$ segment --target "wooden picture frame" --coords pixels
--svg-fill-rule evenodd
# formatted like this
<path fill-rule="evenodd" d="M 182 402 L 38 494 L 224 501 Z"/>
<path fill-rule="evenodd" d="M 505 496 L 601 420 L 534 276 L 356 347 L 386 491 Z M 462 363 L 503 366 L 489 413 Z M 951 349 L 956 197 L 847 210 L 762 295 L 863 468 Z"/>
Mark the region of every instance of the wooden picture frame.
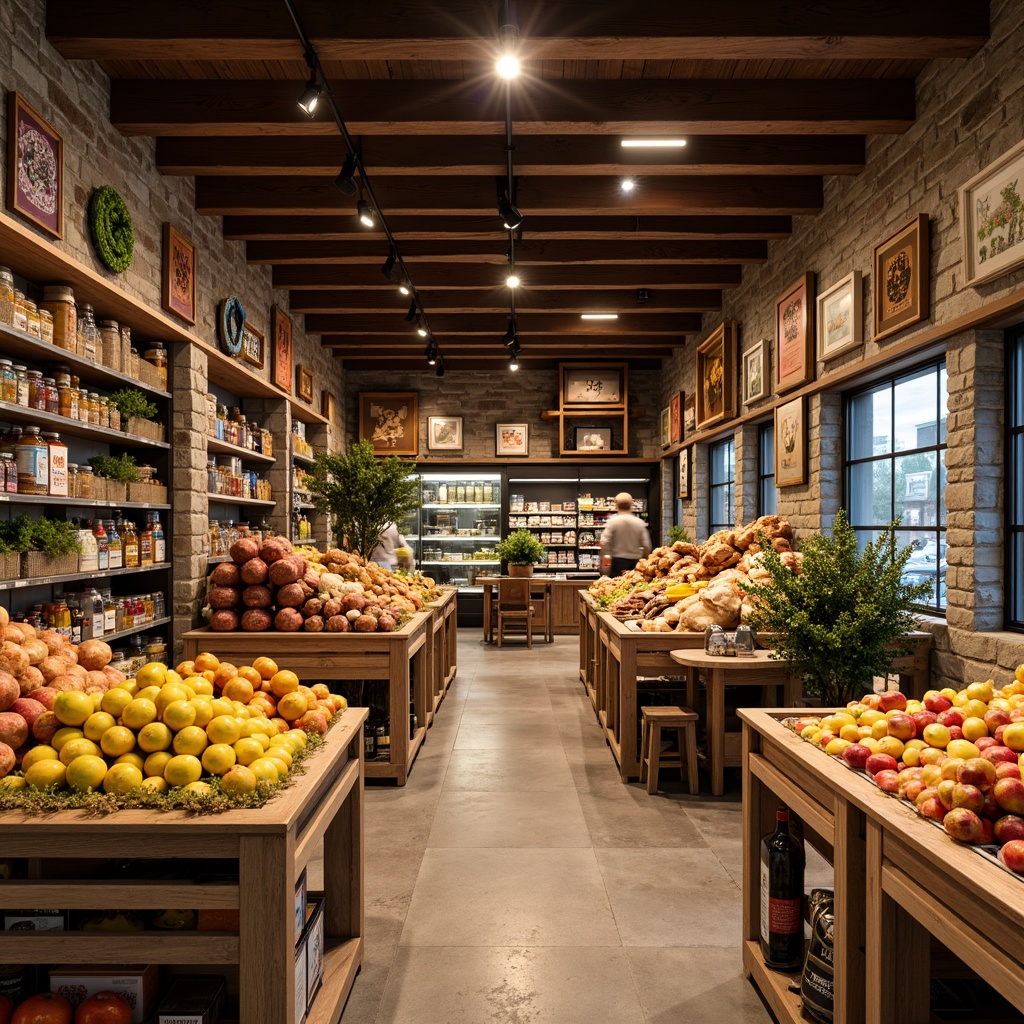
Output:
<path fill-rule="evenodd" d="M 293 347 L 292 319 L 281 308 L 274 304 L 271 311 L 271 331 L 273 342 L 272 382 L 287 393 L 291 394 Z"/>
<path fill-rule="evenodd" d="M 577 409 L 621 407 L 626 405 L 627 363 L 560 364 L 560 405 L 562 409 Z"/>
<path fill-rule="evenodd" d="M 684 396 L 683 392 L 677 392 L 670 401 L 670 443 L 677 444 L 683 440 L 682 409 Z"/>
<path fill-rule="evenodd" d="M 1008 215 L 1016 209 L 1018 225 L 1022 200 L 1020 183 L 1024 174 L 1024 142 L 1020 142 L 961 186 L 959 196 L 964 253 L 965 284 L 975 286 L 1003 275 L 1024 263 L 1024 235 L 1018 230 L 1016 239 L 1008 239 L 1008 230 L 1014 218 Z"/>
<path fill-rule="evenodd" d="M 243 327 L 242 344 L 240 355 L 241 360 L 259 369 L 263 369 L 265 365 L 265 335 L 246 320 Z"/>
<path fill-rule="evenodd" d="M 697 378 L 696 429 L 701 430 L 732 417 L 736 414 L 735 393 L 736 321 L 726 319 L 697 349 L 696 360 Z"/>
<path fill-rule="evenodd" d="M 336 410 L 336 399 L 332 392 L 326 389 L 321 389 L 321 413 L 327 420 L 333 420 Z"/>
<path fill-rule="evenodd" d="M 807 480 L 806 464 L 807 444 L 807 432 L 805 414 L 805 397 L 801 396 L 775 407 L 775 445 L 775 487 L 782 487 L 806 484 Z"/>
<path fill-rule="evenodd" d="M 678 457 L 678 481 L 679 497 L 682 501 L 690 497 L 690 448 L 684 448 L 680 450 Z"/>
<path fill-rule="evenodd" d="M 742 360 L 742 404 L 747 405 L 765 398 L 769 393 L 771 340 L 766 338 L 760 340 L 757 344 L 743 353 Z"/>
<path fill-rule="evenodd" d="M 671 410 L 668 405 L 661 410 L 660 419 L 660 434 L 661 446 L 664 448 L 671 446 Z"/>
<path fill-rule="evenodd" d="M 528 456 L 528 424 L 522 423 L 513 424 L 509 423 L 497 423 L 496 428 L 496 456 L 500 457 L 504 456 L 523 457 Z"/>
<path fill-rule="evenodd" d="M 9 92 L 8 113 L 8 177 L 6 200 L 9 209 L 56 239 L 63 239 L 63 214 L 64 192 L 63 169 L 63 139 L 59 132 L 16 92 Z"/>
<path fill-rule="evenodd" d="M 873 249 L 873 281 L 874 341 L 877 342 L 929 317 L 929 217 L 920 213 Z"/>
<path fill-rule="evenodd" d="M 817 297 L 815 318 L 817 342 L 817 360 L 826 361 L 863 345 L 862 274 L 855 270 Z"/>
<path fill-rule="evenodd" d="M 575 427 L 575 445 L 577 451 L 588 452 L 608 452 L 612 447 L 613 433 L 611 427 Z"/>
<path fill-rule="evenodd" d="M 696 430 L 696 394 L 692 392 L 685 396 L 683 406 L 683 428 L 684 436 L 687 436 Z"/>
<path fill-rule="evenodd" d="M 370 440 L 376 455 L 418 456 L 418 397 L 416 392 L 359 393 L 359 440 Z"/>
<path fill-rule="evenodd" d="M 428 450 L 463 451 L 463 416 L 429 416 L 428 421 Z"/>
<path fill-rule="evenodd" d="M 814 312 L 812 302 L 814 287 L 814 276 L 812 272 L 806 272 L 796 279 L 776 300 L 775 334 L 776 392 L 780 394 L 814 380 Z"/>
<path fill-rule="evenodd" d="M 196 261 L 195 248 L 191 241 L 171 223 L 163 222 L 162 307 L 167 311 L 173 313 L 193 326 L 196 321 Z"/>
<path fill-rule="evenodd" d="M 311 370 L 299 363 L 296 367 L 296 392 L 299 398 L 311 404 L 313 401 L 313 375 Z"/>

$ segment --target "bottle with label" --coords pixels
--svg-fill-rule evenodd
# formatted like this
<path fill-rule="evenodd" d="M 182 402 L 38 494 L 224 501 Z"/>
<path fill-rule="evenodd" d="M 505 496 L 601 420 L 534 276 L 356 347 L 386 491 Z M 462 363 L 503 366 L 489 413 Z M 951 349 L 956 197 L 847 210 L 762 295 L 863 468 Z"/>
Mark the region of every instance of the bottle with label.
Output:
<path fill-rule="evenodd" d="M 117 607 L 110 590 L 103 590 L 104 620 L 104 633 L 109 634 L 115 632 L 117 628 L 116 619 L 116 615 Z"/>
<path fill-rule="evenodd" d="M 122 537 L 117 529 L 115 519 L 106 520 L 106 529 L 108 541 L 109 557 L 108 566 L 110 570 L 124 568 Z"/>
<path fill-rule="evenodd" d="M 448 487 L 445 482 L 441 482 L 438 487 L 437 496 L 438 503 L 443 504 L 447 503 L 448 499 Z"/>
<path fill-rule="evenodd" d="M 80 547 L 79 572 L 85 573 L 98 571 L 98 545 L 91 524 L 80 524 L 78 535 Z"/>
<path fill-rule="evenodd" d="M 71 643 L 76 645 L 81 643 L 84 638 L 83 633 L 83 615 L 80 601 L 77 595 L 69 594 L 67 598 L 67 602 L 70 614 L 70 634 Z"/>
<path fill-rule="evenodd" d="M 140 562 L 139 539 L 134 522 L 125 520 L 121 531 L 123 539 L 123 552 L 124 568 L 139 568 Z"/>
<path fill-rule="evenodd" d="M 786 807 L 777 810 L 777 828 L 762 839 L 760 853 L 761 912 L 760 935 L 761 950 L 767 967 L 780 971 L 796 971 L 802 966 L 804 954 L 803 892 L 804 888 L 804 850 L 801 842 L 790 833 L 789 811 Z"/>
<path fill-rule="evenodd" d="M 103 572 L 108 571 L 109 567 L 109 544 L 104 525 L 102 520 L 96 519 L 95 524 L 91 524 L 97 547 L 97 570 Z"/>
<path fill-rule="evenodd" d="M 158 512 L 151 513 L 151 527 L 153 550 L 153 559 L 154 563 L 163 563 L 166 559 L 166 546 L 164 533 Z"/>
<path fill-rule="evenodd" d="M 86 606 L 91 604 L 92 618 L 92 638 L 99 638 L 105 635 L 105 609 L 103 596 L 95 588 L 91 588 L 86 592 L 85 599 Z"/>
<path fill-rule="evenodd" d="M 40 435 L 39 428 L 35 426 L 27 426 L 18 440 L 15 450 L 18 476 L 18 494 L 46 495 L 49 487 L 49 445 Z"/>
<path fill-rule="evenodd" d="M 147 521 L 143 530 L 139 535 L 139 541 L 138 545 L 140 566 L 149 566 L 153 565 L 153 535 L 151 523 Z"/>

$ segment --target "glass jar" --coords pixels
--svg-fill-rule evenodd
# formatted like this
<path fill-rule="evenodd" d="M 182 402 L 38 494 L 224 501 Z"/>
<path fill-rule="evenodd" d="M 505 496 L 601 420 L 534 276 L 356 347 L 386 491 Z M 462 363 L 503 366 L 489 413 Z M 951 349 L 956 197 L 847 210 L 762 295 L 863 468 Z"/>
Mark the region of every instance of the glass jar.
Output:
<path fill-rule="evenodd" d="M 26 331 L 31 337 L 40 338 L 40 322 L 37 304 L 33 300 L 26 298 L 24 301 L 26 312 Z"/>
<path fill-rule="evenodd" d="M 0 266 L 0 323 L 13 326 L 14 320 L 14 297 L 15 293 L 12 273 L 9 268 Z"/>
<path fill-rule="evenodd" d="M 83 499 L 92 499 L 94 494 L 94 475 L 92 467 L 87 465 L 80 465 L 79 470 L 79 497 Z"/>
<path fill-rule="evenodd" d="M 98 328 L 100 340 L 100 354 L 102 364 L 108 368 L 116 370 L 121 370 L 121 340 L 119 324 L 114 320 L 101 320 L 98 324 Z"/>
<path fill-rule="evenodd" d="M 17 444 L 16 456 L 18 479 L 18 493 L 34 495 L 47 495 L 49 479 L 48 458 L 48 445 L 40 435 L 39 428 L 35 426 L 26 427 Z"/>
<path fill-rule="evenodd" d="M 45 411 L 55 414 L 59 413 L 59 404 L 58 389 L 54 378 L 50 377 L 43 377 L 43 383 L 46 389 L 45 400 Z"/>
<path fill-rule="evenodd" d="M 96 362 L 99 352 L 99 336 L 91 303 L 82 303 L 78 311 L 78 354 L 84 358 Z"/>
<path fill-rule="evenodd" d="M 121 416 L 120 411 L 116 404 L 108 400 L 108 425 L 111 430 L 121 430 Z"/>
<path fill-rule="evenodd" d="M 28 384 L 28 408 L 39 411 L 46 411 L 47 395 L 47 389 L 42 376 L 42 372 L 37 370 L 31 370 L 27 372 Z"/>
<path fill-rule="evenodd" d="M 49 312 L 53 320 L 53 344 L 67 351 L 77 351 L 77 338 L 78 334 L 77 317 L 73 289 L 67 285 L 51 285 L 44 287 L 41 308 Z"/>
<path fill-rule="evenodd" d="M 62 442 L 58 433 L 54 432 L 45 432 L 41 434 L 48 447 L 48 494 L 51 496 L 68 497 L 68 448 L 66 443 Z"/>
<path fill-rule="evenodd" d="M 17 385 L 17 405 L 24 407 L 28 407 L 30 390 L 26 366 L 22 364 L 15 364 L 13 368 L 15 372 Z"/>
<path fill-rule="evenodd" d="M 92 425 L 99 425 L 100 421 L 100 402 L 98 392 L 88 392 L 88 412 L 89 418 L 88 422 Z"/>
<path fill-rule="evenodd" d="M 75 463 L 68 463 L 68 498 L 75 498 L 81 497 L 80 490 L 80 483 L 79 466 Z"/>
<path fill-rule="evenodd" d="M 99 413 L 98 423 L 101 427 L 110 428 L 109 402 L 108 397 L 104 396 L 99 399 L 98 407 Z"/>
<path fill-rule="evenodd" d="M 11 359 L 0 359 L 0 400 L 7 403 L 16 404 L 17 398 L 17 379 Z"/>
<path fill-rule="evenodd" d="M 19 290 L 15 290 L 14 295 L 14 306 L 13 327 L 17 330 L 27 333 L 27 310 L 24 293 Z"/>
<path fill-rule="evenodd" d="M 54 329 L 54 321 L 51 313 L 44 309 L 38 308 L 38 314 L 40 325 L 40 340 L 49 343 L 53 343 Z"/>
<path fill-rule="evenodd" d="M 0 456 L 0 471 L 3 475 L 3 488 L 6 493 L 17 493 L 18 487 L 18 474 L 17 465 L 14 454 L 9 452 L 3 452 Z"/>
<path fill-rule="evenodd" d="M 86 388 L 80 388 L 78 392 L 79 396 L 79 414 L 78 418 L 81 423 L 89 423 L 89 394 Z"/>
<path fill-rule="evenodd" d="M 144 354 L 144 359 L 155 367 L 159 378 L 161 387 L 166 389 L 167 383 L 167 350 L 160 346 L 155 346 L 146 350 Z"/>
<path fill-rule="evenodd" d="M 71 388 L 70 384 L 58 384 L 58 411 L 59 415 L 74 419 L 78 419 L 78 395 L 76 390 Z"/>
<path fill-rule="evenodd" d="M 218 492 L 218 470 L 214 459 L 208 459 L 207 468 L 207 490 L 209 494 L 214 494 Z"/>

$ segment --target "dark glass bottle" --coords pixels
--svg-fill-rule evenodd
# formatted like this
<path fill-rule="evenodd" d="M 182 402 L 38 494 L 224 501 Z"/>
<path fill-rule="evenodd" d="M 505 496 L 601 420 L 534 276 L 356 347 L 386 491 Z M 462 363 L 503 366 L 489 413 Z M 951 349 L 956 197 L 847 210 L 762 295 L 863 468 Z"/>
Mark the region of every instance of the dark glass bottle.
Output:
<path fill-rule="evenodd" d="M 779 971 L 796 971 L 802 966 L 804 949 L 803 897 L 805 860 L 802 843 L 790 833 L 788 808 L 779 808 L 777 812 L 777 826 L 775 831 L 762 839 L 760 852 L 761 908 L 760 943 L 766 966 Z"/>

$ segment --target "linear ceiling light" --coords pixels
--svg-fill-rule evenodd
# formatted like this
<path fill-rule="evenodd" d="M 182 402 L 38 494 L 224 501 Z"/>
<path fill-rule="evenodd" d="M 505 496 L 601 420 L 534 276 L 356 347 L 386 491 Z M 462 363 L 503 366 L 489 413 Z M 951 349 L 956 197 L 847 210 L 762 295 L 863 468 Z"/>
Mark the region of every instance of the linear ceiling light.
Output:
<path fill-rule="evenodd" d="M 357 202 L 357 213 L 360 223 L 367 227 L 374 227 L 374 217 L 373 210 L 363 197 Z"/>
<path fill-rule="evenodd" d="M 582 320 L 618 320 L 618 313 L 585 313 L 580 315 Z"/>
<path fill-rule="evenodd" d="M 678 148 L 685 147 L 687 143 L 686 139 L 676 138 L 639 138 L 635 139 L 621 139 L 621 148 Z"/>
<path fill-rule="evenodd" d="M 356 163 L 353 156 L 350 152 L 346 157 L 341 169 L 334 182 L 336 188 L 337 188 L 346 195 L 353 196 L 357 194 L 358 186 L 355 179 L 356 167 Z"/>

